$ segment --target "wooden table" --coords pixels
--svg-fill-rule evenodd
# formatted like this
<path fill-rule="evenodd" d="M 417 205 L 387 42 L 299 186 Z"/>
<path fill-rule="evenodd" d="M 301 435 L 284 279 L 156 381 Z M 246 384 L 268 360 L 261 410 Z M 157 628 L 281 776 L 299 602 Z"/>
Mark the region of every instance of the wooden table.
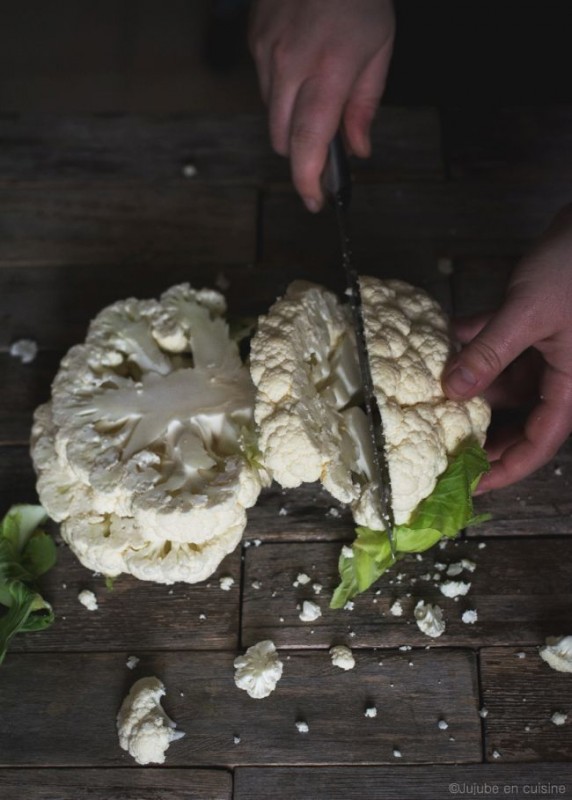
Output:
<path fill-rule="evenodd" d="M 49 632 L 17 638 L 0 672 L 0 795 L 18 800 L 148 799 L 223 800 L 446 798 L 488 785 L 492 796 L 527 797 L 557 785 L 557 796 L 572 792 L 572 677 L 552 671 L 536 653 L 547 635 L 572 634 L 572 447 L 565 446 L 555 461 L 519 485 L 478 500 L 479 511 L 492 511 L 493 519 L 440 550 L 407 559 L 373 591 L 357 598 L 353 612 L 328 610 L 340 544 L 352 538 L 351 518 L 314 485 L 287 492 L 271 486 L 250 514 L 243 549 L 230 555 L 206 585 L 163 587 L 121 577 L 111 592 L 61 545 L 58 564 L 43 585 L 58 617 Z M 152 297 L 171 284 L 187 280 L 198 286 L 227 283 L 231 314 L 260 313 L 297 276 L 340 287 L 333 219 L 307 215 L 290 187 L 285 163 L 270 152 L 262 118 L 104 118 L 2 117 L 0 123 L 0 510 L 36 499 L 27 443 L 33 408 L 46 399 L 61 354 L 84 336 L 88 321 L 103 306 L 124 296 Z M 375 154 L 369 165 L 357 165 L 354 210 L 358 256 L 364 272 L 400 277 L 428 288 L 452 311 L 463 315 L 498 305 L 510 267 L 570 196 L 572 109 L 482 111 L 383 108 L 377 125 Z M 166 768 L 140 768 L 117 746 L 116 710 L 133 680 L 148 673 L 162 677 L 168 689 L 165 706 L 187 736 L 170 747 Z M 477 563 L 470 594 L 458 602 L 440 597 L 449 626 L 437 641 L 426 639 L 411 620 L 416 598 L 437 599 L 437 588 L 421 576 L 465 555 Z M 238 651 L 268 636 L 276 642 L 284 662 L 284 677 L 271 697 L 256 702 L 234 687 L 232 662 Z M 310 594 L 292 583 L 301 570 L 323 585 L 321 618 L 312 624 L 299 622 L 297 605 Z M 331 667 L 327 648 L 343 641 L 353 646 L 358 666 L 346 673 Z M 10 343 L 24 336 L 37 340 L 41 352 L 26 366 L 7 354 Z M 90 614 L 76 599 L 84 587 L 97 592 L 100 610 Z M 569 713 L 568 723 L 558 728 L 549 719 L 555 710 Z M 221 591 L 218 578 L 225 573 L 236 577 L 231 591 Z M 478 609 L 477 624 L 461 623 L 463 609 Z M 401 597 L 404 616 L 392 617 L 388 608 Z M 129 654 L 141 658 L 135 672 L 125 668 Z M 379 709 L 375 720 L 363 716 L 370 703 Z M 300 735 L 294 723 L 307 720 L 310 732 Z"/>

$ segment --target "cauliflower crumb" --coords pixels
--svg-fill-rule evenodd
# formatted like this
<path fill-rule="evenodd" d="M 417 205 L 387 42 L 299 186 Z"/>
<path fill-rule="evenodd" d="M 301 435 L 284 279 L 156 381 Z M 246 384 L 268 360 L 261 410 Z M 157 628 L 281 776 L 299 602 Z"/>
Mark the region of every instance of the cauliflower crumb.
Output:
<path fill-rule="evenodd" d="M 441 592 L 445 597 L 453 598 L 466 595 L 471 586 L 471 582 L 455 581 L 444 581 L 438 586 Z"/>
<path fill-rule="evenodd" d="M 311 601 L 305 600 L 302 606 L 302 610 L 299 615 L 299 619 L 303 622 L 312 622 L 318 619 L 322 614 L 321 610 L 318 604 Z"/>
<path fill-rule="evenodd" d="M 364 714 L 365 718 L 373 718 L 377 717 L 377 710 L 376 706 L 370 706 L 365 709 Z"/>
<path fill-rule="evenodd" d="M 483 706 L 479 711 L 479 716 L 484 719 L 485 718 L 488 716 L 488 712 L 489 713 L 487 708 Z"/>
<path fill-rule="evenodd" d="M 393 616 L 402 616 L 403 614 L 403 608 L 401 602 L 397 599 L 392 605 L 389 610 L 390 612 Z"/>
<path fill-rule="evenodd" d="M 487 546 L 488 545 L 484 542 L 480 542 L 478 545 L 478 549 L 485 549 Z"/>
<path fill-rule="evenodd" d="M 498 759 L 502 757 L 501 756 L 500 752 L 496 749 L 494 749 L 492 753 L 492 755 L 494 759 Z"/>
<path fill-rule="evenodd" d="M 164 763 L 166 750 L 172 742 L 185 736 L 183 732 L 175 731 L 176 725 L 167 715 L 161 706 L 160 701 L 165 694 L 164 684 L 157 678 L 150 676 L 141 679 L 134 683 L 119 710 L 117 717 L 117 727 L 120 746 L 125 750 L 141 765 Z"/>
<path fill-rule="evenodd" d="M 188 179 L 191 178 L 196 177 L 197 173 L 197 169 L 195 165 L 188 163 L 183 165 L 182 170 L 182 176 Z"/>
<path fill-rule="evenodd" d="M 322 584 L 316 582 L 312 584 L 312 589 L 315 594 L 318 595 L 322 592 L 323 587 Z"/>
<path fill-rule="evenodd" d="M 258 590 L 260 589 L 262 585 L 261 581 L 257 580 L 253 580 L 251 583 L 251 587 L 256 590 Z"/>
<path fill-rule="evenodd" d="M 470 609 L 464 611 L 461 618 L 463 623 L 468 624 L 475 624 L 478 619 L 478 615 L 476 610 Z"/>
<path fill-rule="evenodd" d="M 296 723 L 296 727 L 299 733 L 308 733 L 309 731 L 309 726 L 307 722 L 305 721 L 297 721 Z"/>
<path fill-rule="evenodd" d="M 240 744 L 241 740 L 240 736 L 236 735 L 234 736 L 233 737 L 233 743 L 236 745 Z"/>
<path fill-rule="evenodd" d="M 341 551 L 341 555 L 346 558 L 353 558 L 354 556 L 353 550 L 351 546 L 344 545 Z"/>
<path fill-rule="evenodd" d="M 396 748 L 394 748 L 393 751 L 393 756 L 396 758 L 401 758 L 402 756 L 400 749 Z"/>
<path fill-rule="evenodd" d="M 199 620 L 201 621 L 205 621 L 207 618 L 206 614 L 202 613 L 200 613 L 199 616 Z"/>
<path fill-rule="evenodd" d="M 350 600 L 348 600 L 343 607 L 343 610 L 348 611 L 353 611 L 355 607 L 355 605 L 354 601 Z"/>
<path fill-rule="evenodd" d="M 326 516 L 333 518 L 339 518 L 341 517 L 341 513 L 339 509 L 335 507 L 330 507 L 326 513 Z"/>
<path fill-rule="evenodd" d="M 239 656 L 234 660 L 235 674 L 234 680 L 237 687 L 246 691 L 249 696 L 255 699 L 261 699 L 271 695 L 283 673 L 283 665 L 279 658 L 274 643 L 269 640 L 264 640 L 248 648 L 244 655 Z"/>
<path fill-rule="evenodd" d="M 442 718 L 438 720 L 438 728 L 441 730 L 447 730 L 449 726 L 447 722 Z"/>
<path fill-rule="evenodd" d="M 11 343 L 9 351 L 11 357 L 19 358 L 22 364 L 27 364 L 32 362 L 36 358 L 38 350 L 38 346 L 36 342 L 30 339 L 22 339 Z"/>
<path fill-rule="evenodd" d="M 221 576 L 219 580 L 219 585 L 222 591 L 230 591 L 235 582 L 234 578 L 231 576 Z"/>
<path fill-rule="evenodd" d="M 134 656 L 129 656 L 126 662 L 126 667 L 131 670 L 134 670 L 137 666 L 139 664 L 140 660 L 138 657 Z"/>
<path fill-rule="evenodd" d="M 281 506 L 278 512 L 279 517 L 280 516 L 284 516 L 288 515 L 288 510 L 285 506 Z"/>
<path fill-rule="evenodd" d="M 438 605 L 425 604 L 423 600 L 420 600 L 415 607 L 414 614 L 417 625 L 422 632 L 428 636 L 435 638 L 441 636 L 444 632 L 446 627 L 442 610 Z"/>
<path fill-rule="evenodd" d="M 344 645 L 338 645 L 331 648 L 329 652 L 331 659 L 332 665 L 346 671 L 355 668 L 355 659 L 350 648 Z"/>
<path fill-rule="evenodd" d="M 516 653 L 516 657 L 520 659 L 522 659 L 526 658 L 526 654 L 524 651 L 520 651 Z"/>
<path fill-rule="evenodd" d="M 554 712 L 550 718 L 552 723 L 557 726 L 561 726 L 565 724 L 567 720 L 568 716 L 566 713 L 560 712 Z"/>
<path fill-rule="evenodd" d="M 87 589 L 83 589 L 78 595 L 78 600 L 87 610 L 92 611 L 98 611 L 98 603 L 97 598 L 93 591 Z"/>
<path fill-rule="evenodd" d="M 307 585 L 311 580 L 311 579 L 307 574 L 302 572 L 303 573 L 298 573 L 298 574 L 296 579 L 299 585 Z"/>

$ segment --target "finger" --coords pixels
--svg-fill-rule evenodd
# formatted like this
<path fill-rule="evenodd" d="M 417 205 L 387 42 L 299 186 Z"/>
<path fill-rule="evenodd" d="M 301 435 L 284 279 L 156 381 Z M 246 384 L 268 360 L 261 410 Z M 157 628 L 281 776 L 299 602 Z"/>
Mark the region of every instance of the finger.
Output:
<path fill-rule="evenodd" d="M 492 317 L 493 312 L 487 312 L 467 317 L 453 318 L 452 323 L 453 334 L 458 341 L 464 344 L 468 343 L 479 334 Z"/>
<path fill-rule="evenodd" d="M 323 202 L 320 179 L 327 157 L 328 146 L 339 126 L 343 107 L 351 85 L 346 76 L 342 79 L 332 74 L 326 80 L 323 76 L 308 79 L 301 85 L 296 98 L 292 114 L 289 138 L 289 148 L 293 183 L 309 210 L 314 212 L 319 210 Z"/>
<path fill-rule="evenodd" d="M 515 444 L 523 438 L 523 429 L 522 425 L 514 424 L 509 424 L 499 429 L 493 431 L 488 434 L 485 449 L 490 462 L 492 463 L 501 459 L 506 450 Z"/>
<path fill-rule="evenodd" d="M 371 153 L 370 128 L 379 107 L 381 97 L 385 87 L 391 54 L 391 45 L 378 52 L 366 66 L 352 88 L 350 98 L 345 108 L 344 115 L 344 131 L 349 147 L 354 154 L 363 158 L 369 157 Z"/>
<path fill-rule="evenodd" d="M 528 306 L 518 301 L 509 299 L 481 330 L 459 353 L 454 356 L 445 371 L 442 382 L 445 394 L 452 399 L 466 399 L 483 393 L 505 368 L 526 349 L 536 341 L 542 339 L 548 330 L 546 321 L 531 313 Z"/>
<path fill-rule="evenodd" d="M 271 142 L 274 149 L 278 154 L 285 156 L 289 155 L 289 135 L 291 124 L 291 117 L 298 89 L 298 85 L 291 80 L 286 81 L 274 74 L 269 91 L 269 130 Z"/>
<path fill-rule="evenodd" d="M 556 454 L 563 443 L 572 431 L 572 380 L 569 376 L 551 369 L 547 371 L 542 388 L 544 399 L 532 412 L 526 422 L 523 436 L 514 444 L 505 450 L 499 460 L 493 462 L 491 472 L 484 476 L 479 486 L 479 491 L 486 491 L 501 488 L 517 482 L 550 461 Z"/>
<path fill-rule="evenodd" d="M 514 361 L 489 387 L 483 394 L 492 407 L 496 409 L 517 408 L 537 401 L 540 381 L 546 364 L 539 352 L 534 349 L 530 348 Z"/>

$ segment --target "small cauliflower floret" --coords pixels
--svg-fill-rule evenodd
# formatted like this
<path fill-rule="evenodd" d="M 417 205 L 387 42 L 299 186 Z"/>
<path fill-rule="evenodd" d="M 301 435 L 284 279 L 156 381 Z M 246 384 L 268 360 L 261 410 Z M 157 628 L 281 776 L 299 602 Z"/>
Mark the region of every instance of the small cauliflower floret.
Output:
<path fill-rule="evenodd" d="M 336 645 L 330 649 L 329 653 L 331 658 L 332 665 L 337 667 L 345 671 L 355 668 L 355 659 L 350 648 L 344 645 Z"/>
<path fill-rule="evenodd" d="M 224 320 L 225 302 L 221 294 L 210 290 L 196 291 L 186 284 L 170 288 L 158 301 L 127 299 L 105 309 L 92 321 L 85 344 L 73 347 L 64 358 L 52 387 L 52 401 L 37 409 L 32 434 L 32 454 L 38 477 L 38 491 L 49 514 L 61 524 L 62 535 L 85 566 L 112 577 L 126 571 L 142 579 L 165 583 L 200 581 L 211 575 L 223 558 L 237 546 L 246 524 L 246 509 L 254 504 L 268 476 L 247 457 L 247 446 L 254 434 L 254 387 Z"/>
<path fill-rule="evenodd" d="M 383 528 L 372 483 L 372 451 L 367 418 L 361 408 L 361 382 L 353 333 L 347 308 L 323 287 L 296 281 L 260 321 L 251 349 L 251 372 L 256 388 L 255 418 L 260 430 L 260 446 L 266 466 L 284 488 L 319 480 L 336 499 L 351 506 L 356 522 L 376 530 Z M 482 445 L 491 414 L 487 402 L 480 398 L 461 403 L 446 400 L 441 387 L 441 377 L 451 350 L 447 319 L 437 303 L 422 290 L 400 281 L 360 277 L 366 336 L 373 382 L 383 421 L 396 524 L 406 524 L 419 503 L 433 492 L 438 479 L 448 466 L 448 459 L 464 441 L 475 439 Z"/>
<path fill-rule="evenodd" d="M 442 609 L 437 605 L 426 604 L 422 599 L 415 605 L 414 614 L 417 625 L 424 634 L 433 638 L 437 638 L 444 633 L 446 626 L 443 617 Z"/>
<path fill-rule="evenodd" d="M 237 657 L 234 662 L 235 672 L 235 683 L 237 687 L 246 691 L 251 698 L 258 699 L 265 698 L 271 694 L 282 675 L 283 667 L 273 642 L 269 640 L 264 640 L 248 648 L 244 655 Z"/>
<path fill-rule="evenodd" d="M 547 637 L 545 646 L 540 648 L 539 653 L 542 659 L 552 668 L 557 671 L 572 673 L 572 636 L 564 636 L 560 637 Z"/>
<path fill-rule="evenodd" d="M 117 716 L 117 727 L 120 746 L 132 756 L 138 764 L 144 765 L 152 763 L 161 764 L 165 762 L 165 753 L 171 742 L 181 738 L 186 734 L 175 730 L 176 724 L 167 715 L 159 703 L 165 694 L 164 684 L 157 677 L 145 677 L 134 683 L 122 704 Z"/>

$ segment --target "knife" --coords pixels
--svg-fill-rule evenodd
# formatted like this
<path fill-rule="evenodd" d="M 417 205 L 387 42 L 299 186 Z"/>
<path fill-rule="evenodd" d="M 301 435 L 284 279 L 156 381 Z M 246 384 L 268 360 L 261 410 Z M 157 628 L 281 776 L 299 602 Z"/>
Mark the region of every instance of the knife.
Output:
<path fill-rule="evenodd" d="M 389 470 L 388 466 L 382 417 L 374 391 L 367 346 L 359 278 L 354 263 L 348 213 L 352 190 L 351 177 L 348 158 L 341 134 L 339 130 L 329 146 L 328 157 L 322 178 L 322 185 L 328 199 L 334 207 L 341 241 L 342 261 L 347 286 L 346 293 L 349 300 L 363 386 L 364 402 L 367 415 L 373 455 L 373 482 L 378 499 L 380 516 L 384 524 L 393 556 L 395 559 L 394 521 Z"/>

